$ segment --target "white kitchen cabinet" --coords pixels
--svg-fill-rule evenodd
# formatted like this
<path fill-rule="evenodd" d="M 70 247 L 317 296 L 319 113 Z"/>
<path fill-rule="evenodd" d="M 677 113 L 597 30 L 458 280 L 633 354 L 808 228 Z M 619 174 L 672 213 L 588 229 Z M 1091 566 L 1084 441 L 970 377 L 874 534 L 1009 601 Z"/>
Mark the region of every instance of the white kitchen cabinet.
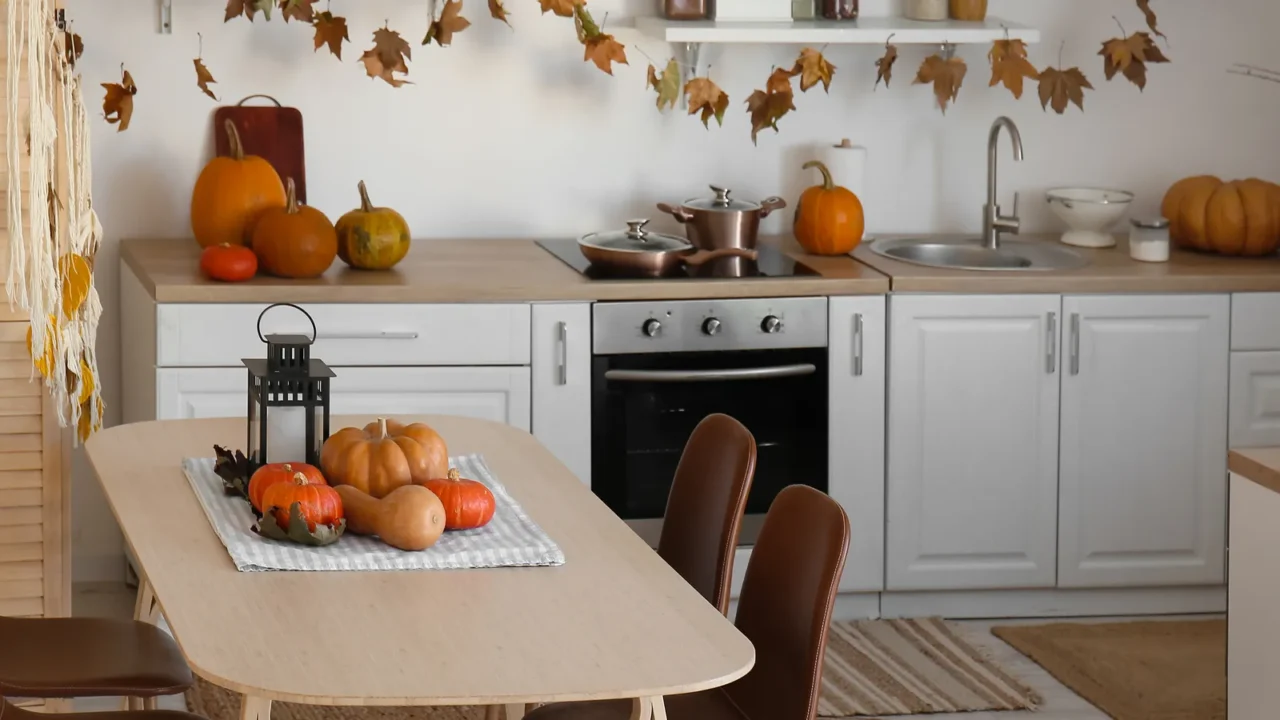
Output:
<path fill-rule="evenodd" d="M 586 484 L 591 485 L 591 306 L 587 303 L 549 303 L 534 305 L 532 313 L 531 372 L 532 376 L 533 434 Z"/>
<path fill-rule="evenodd" d="M 1062 386 L 1058 560 L 1058 585 L 1065 587 L 1147 586 L 1221 583 L 1224 579 L 1228 374 L 1230 303 L 1226 295 L 1176 296 L 1082 296 L 1063 299 L 1063 345 L 1067 350 Z"/>
<path fill-rule="evenodd" d="M 1232 448 L 1268 447 L 1280 445 L 1280 352 L 1232 352 L 1230 360 L 1229 443 Z"/>
<path fill-rule="evenodd" d="M 886 298 L 882 296 L 832 297 L 829 302 L 829 450 L 828 493 L 848 511 L 851 528 L 851 538 L 840 590 L 844 592 L 876 592 L 884 589 L 885 386 L 886 340 Z"/>
<path fill-rule="evenodd" d="M 889 298 L 890 316 L 886 581 L 889 590 L 905 590 L 1050 587 L 1055 584 L 1058 446 L 1059 357 L 1057 326 L 1061 303 L 1058 295 L 944 296 L 940 295 L 896 295 Z"/>
<path fill-rule="evenodd" d="M 438 414 L 460 415 L 490 420 L 529 430 L 531 410 L 530 372 L 528 367 L 388 367 L 384 368 L 346 367 L 334 369 L 337 375 L 332 382 L 331 414 L 335 415 L 350 414 L 385 414 L 389 415 Z M 233 368 L 157 368 L 157 419 L 244 417 L 247 411 L 246 370 Z"/>

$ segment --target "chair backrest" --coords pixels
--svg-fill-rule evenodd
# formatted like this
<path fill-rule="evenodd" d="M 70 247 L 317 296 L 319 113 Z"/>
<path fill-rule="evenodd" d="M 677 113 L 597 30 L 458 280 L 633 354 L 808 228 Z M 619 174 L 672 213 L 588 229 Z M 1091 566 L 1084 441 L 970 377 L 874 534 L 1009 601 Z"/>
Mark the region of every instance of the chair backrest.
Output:
<path fill-rule="evenodd" d="M 711 414 L 699 423 L 686 443 L 671 486 L 658 547 L 658 554 L 702 595 L 724 614 L 728 609 L 733 557 L 737 545 L 741 522 L 756 465 L 756 443 L 750 432 L 734 418 L 721 414 Z"/>
<path fill-rule="evenodd" d="M 756 663 L 748 674 L 723 689 L 740 711 L 753 720 L 812 720 L 816 717 L 827 632 L 848 547 L 849 523 L 843 508 L 826 494 L 805 485 L 791 485 L 779 493 L 770 507 L 749 561 L 734 623 L 756 648 Z"/>

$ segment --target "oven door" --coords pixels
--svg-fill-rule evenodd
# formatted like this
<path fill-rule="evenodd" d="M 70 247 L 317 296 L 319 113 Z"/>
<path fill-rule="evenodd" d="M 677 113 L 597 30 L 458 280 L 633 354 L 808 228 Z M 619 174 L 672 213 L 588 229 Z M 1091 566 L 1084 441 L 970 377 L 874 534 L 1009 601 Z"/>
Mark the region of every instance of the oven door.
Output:
<path fill-rule="evenodd" d="M 731 415 L 748 428 L 757 442 L 757 465 L 740 537 L 740 545 L 753 545 L 764 515 L 778 492 L 789 484 L 803 483 L 827 492 L 828 381 L 826 348 L 780 350 L 597 356 L 593 359 L 592 490 L 650 544 L 656 546 L 671 484 L 684 446 L 697 424 L 710 413 Z"/>

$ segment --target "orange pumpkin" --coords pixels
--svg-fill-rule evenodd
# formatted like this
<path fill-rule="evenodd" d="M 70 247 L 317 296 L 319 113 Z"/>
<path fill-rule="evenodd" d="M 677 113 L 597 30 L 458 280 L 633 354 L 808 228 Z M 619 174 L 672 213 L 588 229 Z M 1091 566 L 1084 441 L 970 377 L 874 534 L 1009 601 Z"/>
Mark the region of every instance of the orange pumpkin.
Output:
<path fill-rule="evenodd" d="M 260 213 L 269 208 L 283 208 L 286 203 L 285 187 L 275 169 L 264 158 L 245 155 L 239 135 L 233 122 L 228 119 L 223 126 L 230 140 L 231 155 L 227 157 L 214 157 L 204 168 L 197 179 L 192 195 L 190 214 L 193 235 L 202 248 L 221 244 L 250 245 L 252 224 Z"/>
<path fill-rule="evenodd" d="M 265 492 L 272 486 L 292 481 L 296 474 L 301 474 L 312 484 L 323 485 L 328 484 L 319 469 L 314 466 L 303 463 L 269 463 L 257 469 L 250 478 L 248 493 L 251 505 L 261 513 L 263 509 L 263 500 Z"/>
<path fill-rule="evenodd" d="M 337 254 L 338 241 L 335 227 L 321 210 L 298 204 L 295 181 L 291 178 L 286 181 L 287 202 L 285 207 L 268 209 L 259 216 L 253 230 L 253 249 L 265 271 L 276 276 L 290 278 L 315 278 L 323 274 L 333 262 Z"/>
<path fill-rule="evenodd" d="M 861 242 L 865 227 L 864 209 L 861 202 L 855 194 L 844 187 L 836 186 L 829 171 L 824 164 L 818 161 L 810 161 L 803 164 L 803 169 L 818 168 L 824 180 L 821 185 L 808 188 L 802 194 L 796 208 L 793 229 L 797 240 L 808 253 L 820 255 L 840 255 L 849 253 Z"/>
<path fill-rule="evenodd" d="M 445 515 L 445 529 L 450 530 L 459 530 L 479 528 L 487 524 L 493 517 L 496 507 L 496 503 L 493 493 L 483 484 L 474 480 L 462 479 L 457 469 L 450 469 L 446 478 L 434 478 L 421 484 L 433 492 L 443 504 Z"/>
<path fill-rule="evenodd" d="M 1167 191 L 1161 206 L 1162 214 L 1170 221 L 1170 237 L 1178 247 L 1227 255 L 1256 256 L 1273 254 L 1280 246 L 1280 186 L 1254 178 L 1238 181 L 1225 182 L 1214 176 L 1195 176 L 1178 181 Z"/>
<path fill-rule="evenodd" d="M 333 485 L 351 485 L 376 498 L 382 498 L 398 487 L 446 476 L 448 471 L 448 452 L 444 440 L 429 426 L 419 423 L 406 425 L 386 418 L 381 418 L 363 428 L 345 428 L 330 436 L 323 445 L 321 453 L 321 469 Z"/>
<path fill-rule="evenodd" d="M 302 472 L 296 472 L 290 482 L 277 483 L 267 488 L 263 496 L 264 514 L 269 511 L 275 519 L 280 528 L 288 530 L 290 523 L 290 512 L 293 504 L 298 503 L 301 517 L 306 520 L 309 531 L 314 533 L 317 525 L 334 525 L 343 519 L 343 507 L 341 498 L 334 489 L 322 483 L 313 483 Z"/>

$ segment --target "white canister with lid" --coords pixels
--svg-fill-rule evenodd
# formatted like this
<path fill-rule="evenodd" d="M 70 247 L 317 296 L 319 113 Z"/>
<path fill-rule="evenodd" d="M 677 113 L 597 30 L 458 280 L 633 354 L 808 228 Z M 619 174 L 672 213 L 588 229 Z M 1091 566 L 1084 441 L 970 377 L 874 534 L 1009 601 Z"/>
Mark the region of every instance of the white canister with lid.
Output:
<path fill-rule="evenodd" d="M 949 18 L 949 5 L 948 0 L 905 0 L 904 9 L 904 14 L 906 18 L 914 20 L 933 21 L 942 21 Z"/>
<path fill-rule="evenodd" d="M 1131 225 L 1129 243 L 1129 249 L 1131 257 L 1136 260 L 1146 262 L 1168 262 L 1170 255 L 1170 241 L 1169 222 L 1165 217 L 1144 219 L 1138 218 L 1131 219 Z"/>

